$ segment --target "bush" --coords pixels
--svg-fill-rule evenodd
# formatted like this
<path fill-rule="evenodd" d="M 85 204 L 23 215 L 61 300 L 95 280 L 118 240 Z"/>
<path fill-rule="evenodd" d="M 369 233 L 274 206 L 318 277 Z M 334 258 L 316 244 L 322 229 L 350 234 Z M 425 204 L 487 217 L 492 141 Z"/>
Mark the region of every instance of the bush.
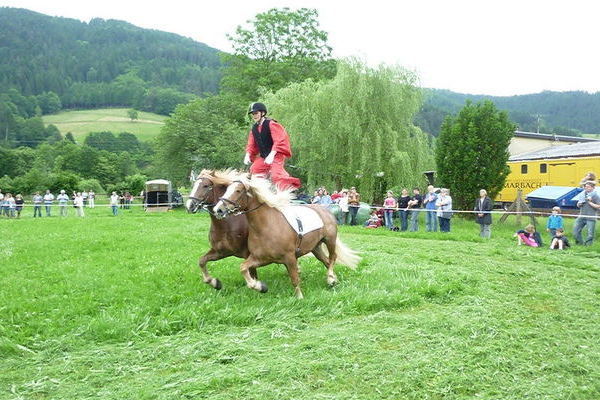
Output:
<path fill-rule="evenodd" d="M 81 179 L 78 185 L 78 190 L 81 191 L 92 191 L 98 194 L 101 193 L 105 193 L 104 189 L 101 184 L 97 179 Z"/>

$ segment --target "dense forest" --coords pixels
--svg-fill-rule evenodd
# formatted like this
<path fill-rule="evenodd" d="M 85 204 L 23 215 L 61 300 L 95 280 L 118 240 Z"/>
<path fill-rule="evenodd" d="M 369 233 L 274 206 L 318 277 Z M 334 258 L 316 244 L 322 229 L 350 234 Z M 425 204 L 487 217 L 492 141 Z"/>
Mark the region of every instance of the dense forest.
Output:
<path fill-rule="evenodd" d="M 583 133 L 600 133 L 600 92 L 592 94 L 580 91 L 562 92 L 545 91 L 540 93 L 505 97 L 463 94 L 441 89 L 426 89 L 426 99 L 421 111 L 417 116 L 416 122 L 422 129 L 437 136 L 440 126 L 446 115 L 455 114 L 464 106 L 467 100 L 478 102 L 484 100 L 490 100 L 500 109 L 508 111 L 511 120 L 517 124 L 519 130 L 536 132 L 561 134 L 575 136 L 579 136 Z"/>
<path fill-rule="evenodd" d="M 221 63 L 219 51 L 201 43 L 171 33 L 139 28 L 126 22 L 114 20 L 93 19 L 88 23 L 72 19 L 48 16 L 27 10 L 3 7 L 0 11 L 0 90 L 15 89 L 24 96 L 39 95 L 43 93 L 55 93 L 60 99 L 62 107 L 91 108 L 105 106 L 130 106 L 145 110 L 167 114 L 175 108 L 172 104 L 161 104 L 157 98 L 170 97 L 179 102 L 187 102 L 192 94 L 199 96 L 205 93 L 215 93 L 219 87 Z"/>

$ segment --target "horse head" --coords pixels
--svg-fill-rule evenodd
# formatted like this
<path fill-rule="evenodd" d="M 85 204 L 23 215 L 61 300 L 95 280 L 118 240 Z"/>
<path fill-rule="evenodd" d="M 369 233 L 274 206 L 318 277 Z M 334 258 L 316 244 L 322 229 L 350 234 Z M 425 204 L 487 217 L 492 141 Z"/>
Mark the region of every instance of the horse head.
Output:
<path fill-rule="evenodd" d="M 218 200 L 219 200 L 213 209 L 215 216 L 220 219 L 225 218 L 230 215 L 237 215 L 243 213 L 248 210 L 248 203 L 251 196 L 248 186 L 242 180 L 235 180 L 227 188 L 225 192 Z"/>
<path fill-rule="evenodd" d="M 212 171 L 206 171 L 206 170 L 196 177 L 196 178 L 186 204 L 186 208 L 189 213 L 196 213 L 200 208 L 204 208 L 214 206 L 219 197 L 224 193 L 226 186 L 215 184 L 213 178 Z"/>

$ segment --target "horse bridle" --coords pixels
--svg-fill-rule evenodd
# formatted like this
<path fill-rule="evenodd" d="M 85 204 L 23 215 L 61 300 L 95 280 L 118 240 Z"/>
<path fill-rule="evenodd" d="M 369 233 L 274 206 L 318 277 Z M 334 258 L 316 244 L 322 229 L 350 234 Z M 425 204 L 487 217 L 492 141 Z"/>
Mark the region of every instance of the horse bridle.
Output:
<path fill-rule="evenodd" d="M 209 214 L 214 215 L 212 208 L 216 205 L 213 203 L 206 203 L 205 201 L 193 196 L 189 196 L 188 198 L 195 201 L 197 204 L 195 207 L 194 212 L 198 210 L 200 207 L 204 210 L 208 212 Z M 211 184 L 207 192 L 209 191 L 213 191 L 214 187 L 214 182 L 213 182 L 208 178 L 205 177 L 200 179 L 207 179 Z"/>
<path fill-rule="evenodd" d="M 239 203 L 223 197 L 219 197 L 221 198 L 217 199 L 233 206 L 233 209 L 226 209 L 228 213 L 234 215 L 234 216 L 246 214 L 256 210 L 265 204 L 261 203 L 256 207 L 252 209 L 248 210 L 243 210 L 242 207 Z M 245 187 L 244 183 L 238 180 L 234 181 L 231 182 L 233 183 L 237 183 L 241 184 Z"/>

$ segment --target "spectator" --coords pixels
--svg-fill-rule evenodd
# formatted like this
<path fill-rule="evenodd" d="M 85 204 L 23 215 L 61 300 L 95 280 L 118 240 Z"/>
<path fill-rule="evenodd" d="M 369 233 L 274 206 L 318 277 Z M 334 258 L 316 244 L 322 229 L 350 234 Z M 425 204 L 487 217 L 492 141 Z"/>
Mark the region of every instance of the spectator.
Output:
<path fill-rule="evenodd" d="M 34 210 L 34 218 L 37 216 L 41 218 L 42 216 L 41 207 L 43 202 L 43 198 L 40 194 L 39 192 L 36 192 L 32 198 L 33 202 Z"/>
<path fill-rule="evenodd" d="M 83 199 L 83 204 L 85 207 L 88 203 L 88 199 L 89 195 L 87 191 L 83 191 L 81 194 Z"/>
<path fill-rule="evenodd" d="M 7 195 L 3 195 L 2 200 L 0 200 L 0 216 L 3 216 L 8 217 L 9 215 L 9 206 L 8 199 L 9 193 L 5 194 Z"/>
<path fill-rule="evenodd" d="M 381 220 L 378 215 L 376 209 L 373 209 L 371 213 L 370 217 L 366 222 L 365 224 L 367 228 L 377 228 L 381 226 L 382 225 Z"/>
<path fill-rule="evenodd" d="M 449 193 L 449 189 L 442 188 L 436 202 L 437 213 L 440 230 L 440 232 L 450 232 L 450 221 L 452 217 L 452 199 Z"/>
<path fill-rule="evenodd" d="M 542 247 L 542 242 L 541 237 L 536 230 L 534 225 L 529 224 L 522 230 L 517 231 L 512 237 L 517 237 L 517 245 L 524 245 L 532 247 Z"/>
<path fill-rule="evenodd" d="M 564 237 L 564 232 L 563 228 L 557 228 L 555 231 L 554 235 L 551 242 L 550 249 L 557 249 L 562 250 L 566 248 L 570 247 L 570 245 L 567 237 L 565 235 Z"/>
<path fill-rule="evenodd" d="M 17 218 L 20 218 L 21 213 L 23 208 L 24 202 L 24 200 L 21 194 L 17 194 L 15 198 L 16 210 Z"/>
<path fill-rule="evenodd" d="M 342 192 L 340 191 L 334 191 L 331 195 L 331 200 L 335 203 L 337 204 L 339 200 L 342 196 Z"/>
<path fill-rule="evenodd" d="M 94 208 L 95 206 L 95 193 L 91 190 L 89 191 L 88 192 L 88 208 Z"/>
<path fill-rule="evenodd" d="M 360 206 L 360 194 L 357 192 L 355 187 L 352 187 L 348 196 L 349 212 L 350 212 L 351 220 L 351 225 L 356 225 L 357 221 L 356 217 Z"/>
<path fill-rule="evenodd" d="M 4 199 L 5 197 L 1 190 L 0 191 L 0 215 L 4 214 L 3 213 L 4 205 Z"/>
<path fill-rule="evenodd" d="M 408 204 L 410 211 L 409 210 L 410 218 L 410 231 L 414 232 L 418 231 L 418 222 L 421 206 L 422 208 L 423 197 L 420 193 L 420 189 L 414 186 L 413 191 L 413 195 L 409 201 Z"/>
<path fill-rule="evenodd" d="M 580 184 L 581 188 L 582 186 L 583 188 L 588 181 L 594 181 L 592 182 L 596 183 L 596 175 L 595 173 L 590 171 L 590 172 L 587 173 L 581 181 Z"/>
<path fill-rule="evenodd" d="M 556 206 L 552 208 L 552 214 L 548 218 L 547 223 L 547 227 L 546 232 L 550 232 L 550 236 L 553 238 L 556 234 L 556 230 L 559 228 L 564 229 L 563 222 L 563 218 L 559 215 L 561 211 L 560 207 Z"/>
<path fill-rule="evenodd" d="M 426 210 L 425 214 L 426 216 L 426 230 L 429 232 L 436 232 L 438 228 L 438 223 L 436 209 L 437 194 L 435 192 L 433 185 L 428 185 L 428 192 L 425 196 L 423 200 Z"/>
<path fill-rule="evenodd" d="M 322 190 L 320 189 L 316 191 L 315 192 L 313 198 L 311 202 L 313 203 L 311 204 L 320 204 L 322 194 Z"/>
<path fill-rule="evenodd" d="M 384 209 L 384 216 L 385 226 L 390 230 L 394 228 L 394 224 L 393 217 L 394 212 L 397 207 L 397 203 L 393 195 L 393 191 L 387 191 L 387 196 L 383 203 Z"/>
<path fill-rule="evenodd" d="M 49 217 L 51 216 L 51 209 L 53 202 L 55 198 L 53 194 L 49 191 L 51 190 L 46 190 L 46 192 L 43 198 L 46 212 L 46 216 Z"/>
<path fill-rule="evenodd" d="M 333 203 L 333 202 L 327 191 L 324 189 L 323 188 L 323 193 L 320 199 L 319 205 L 320 204 L 327 206 L 328 206 Z"/>
<path fill-rule="evenodd" d="M 343 195 L 339 198 L 338 202 L 340 209 L 340 211 L 338 215 L 338 224 L 343 225 L 347 224 L 348 222 L 349 207 L 348 204 L 348 191 L 345 189 L 343 189 L 341 195 Z"/>
<path fill-rule="evenodd" d="M 580 245 L 590 245 L 593 243 L 596 219 L 599 214 L 598 211 L 600 208 L 600 195 L 595 190 L 595 181 L 587 181 L 584 185 L 584 191 L 582 192 L 577 205 L 580 209 L 580 215 L 576 220 L 574 226 L 574 232 L 575 242 Z M 584 242 L 582 238 L 582 229 L 587 226 L 587 237 Z"/>
<path fill-rule="evenodd" d="M 484 189 L 480 189 L 480 197 L 475 203 L 474 209 L 477 213 L 476 221 L 480 226 L 480 237 L 490 239 L 491 237 L 491 232 L 492 216 L 491 212 L 493 209 L 493 203 L 491 199 L 487 196 L 487 191 Z"/>
<path fill-rule="evenodd" d="M 119 197 L 116 192 L 113 191 L 111 196 L 110 197 L 110 203 L 112 210 L 113 217 L 114 215 L 115 217 L 118 213 Z"/>
<path fill-rule="evenodd" d="M 65 194 L 65 190 L 61 190 L 59 195 L 57 196 L 56 200 L 58 201 L 59 209 L 59 215 L 62 217 L 66 217 L 68 213 L 67 205 L 69 200 L 69 196 Z"/>
<path fill-rule="evenodd" d="M 12 195 L 11 193 L 7 193 L 4 199 L 6 216 L 9 218 L 13 218 L 15 217 L 15 213 L 16 205 L 15 200 Z"/>
<path fill-rule="evenodd" d="M 84 217 L 84 200 L 81 192 L 77 192 L 74 201 L 74 206 L 76 209 L 77 216 L 82 217 Z"/>
<path fill-rule="evenodd" d="M 407 189 L 402 189 L 401 194 L 397 201 L 397 206 L 399 209 L 398 213 L 400 218 L 400 230 L 405 232 L 408 228 L 408 210 L 410 198 L 409 194 Z"/>

